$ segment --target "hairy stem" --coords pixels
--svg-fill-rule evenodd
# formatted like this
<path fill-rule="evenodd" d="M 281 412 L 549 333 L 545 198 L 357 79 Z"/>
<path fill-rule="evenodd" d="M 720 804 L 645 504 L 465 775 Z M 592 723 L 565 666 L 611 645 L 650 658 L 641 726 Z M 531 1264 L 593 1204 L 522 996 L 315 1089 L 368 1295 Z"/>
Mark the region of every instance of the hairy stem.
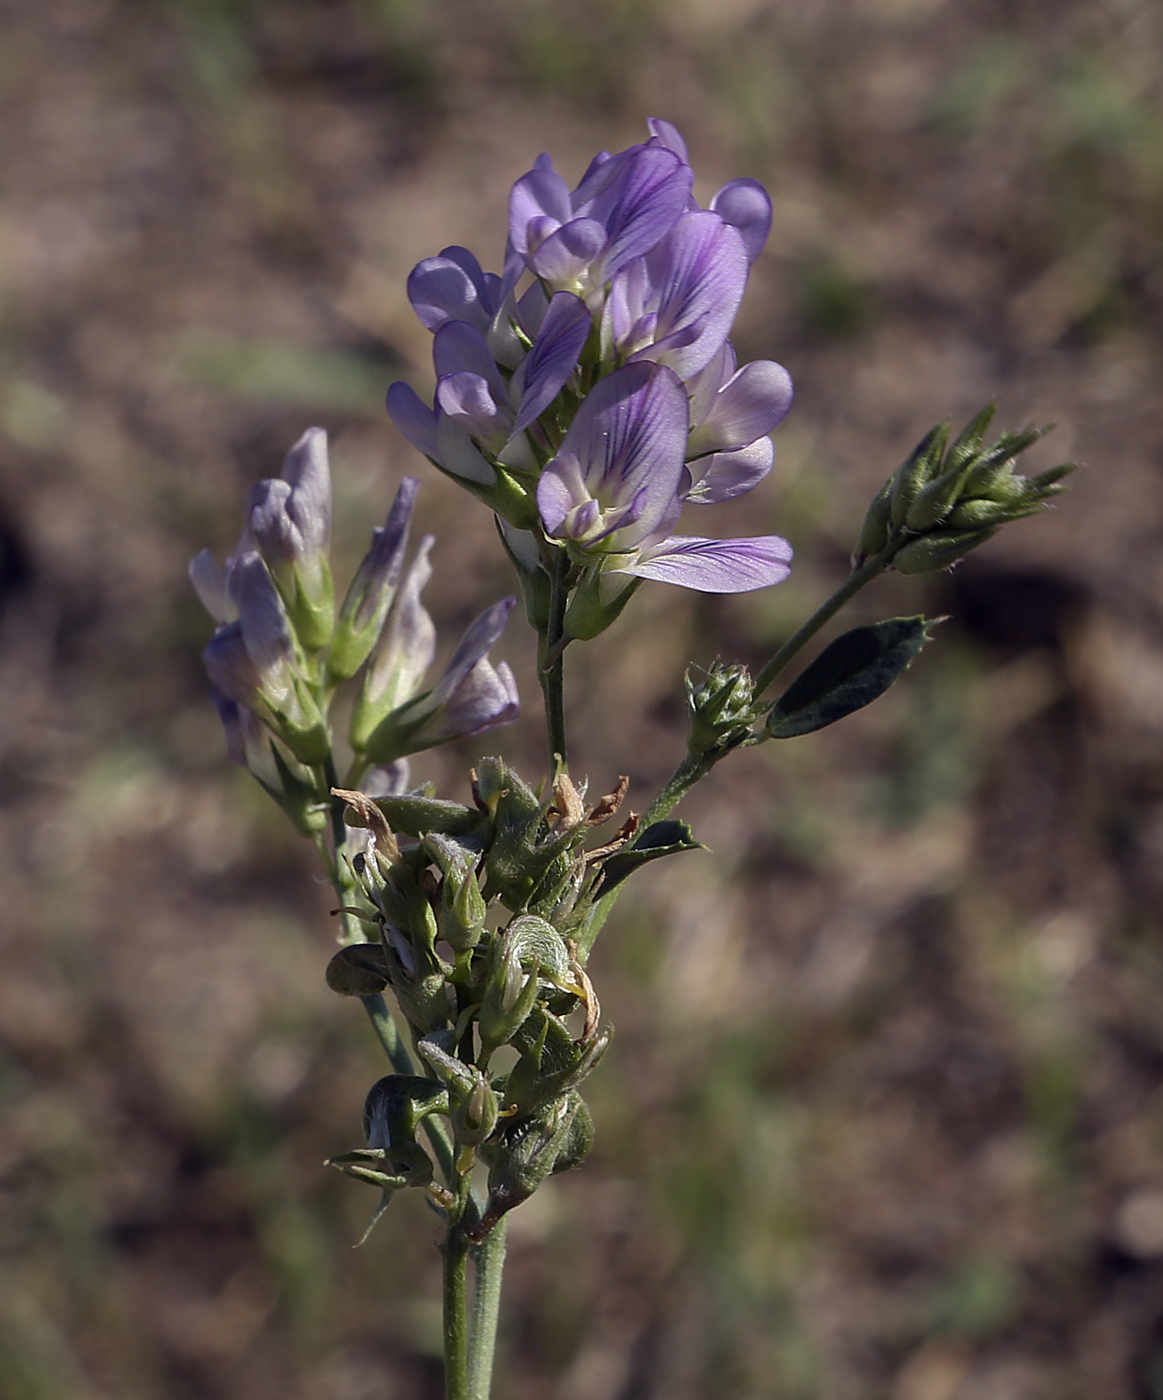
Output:
<path fill-rule="evenodd" d="M 447 1236 L 441 1247 L 443 1258 L 443 1329 L 446 1400 L 470 1400 L 468 1359 L 469 1355 L 469 1336 L 466 1292 L 469 1243 L 460 1222 L 450 1218 Z"/>
<path fill-rule="evenodd" d="M 472 1251 L 475 1269 L 469 1360 L 469 1400 L 489 1400 L 502 1288 L 502 1280 L 506 1249 L 507 1218 L 502 1217 L 483 1242 Z"/>

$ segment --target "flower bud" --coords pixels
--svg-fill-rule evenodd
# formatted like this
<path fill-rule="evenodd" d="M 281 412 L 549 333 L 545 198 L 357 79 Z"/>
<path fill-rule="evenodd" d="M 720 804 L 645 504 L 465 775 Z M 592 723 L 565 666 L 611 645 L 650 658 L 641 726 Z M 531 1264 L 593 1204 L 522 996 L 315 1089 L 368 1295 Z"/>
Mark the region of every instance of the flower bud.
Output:
<path fill-rule="evenodd" d="M 951 429 L 947 422 L 933 428 L 921 441 L 895 475 L 890 505 L 891 524 L 898 529 L 904 527 L 908 512 L 922 487 L 929 482 L 939 469 L 943 451 Z"/>
<path fill-rule="evenodd" d="M 690 670 L 685 675 L 690 731 L 688 746 L 691 755 L 698 756 L 727 750 L 737 745 L 747 737 L 757 713 L 754 703 L 754 685 L 748 669 L 741 665 L 723 666 L 717 661 L 698 686 L 692 682 Z"/>
<path fill-rule="evenodd" d="M 384 526 L 374 530 L 372 546 L 361 563 L 349 588 L 337 620 L 327 659 L 328 672 L 338 682 L 353 676 L 370 654 L 383 629 L 385 619 L 394 597 L 406 550 L 410 518 L 418 486 L 416 478 L 406 477 L 401 484 Z"/>
<path fill-rule="evenodd" d="M 475 872 L 475 856 L 450 838 L 438 833 L 428 833 L 422 843 L 426 852 L 432 856 L 442 873 L 440 905 L 436 913 L 439 934 L 458 953 L 468 952 L 479 942 L 487 910 Z"/>
<path fill-rule="evenodd" d="M 867 558 L 877 555 L 888 546 L 891 526 L 891 501 L 895 484 L 895 477 L 890 477 L 879 490 L 868 507 L 853 558 L 853 567 L 859 567 Z"/>
<path fill-rule="evenodd" d="M 248 526 L 285 603 L 299 639 L 307 651 L 315 651 L 326 645 L 331 635 L 334 613 L 333 587 L 327 555 L 331 524 L 331 487 L 326 435 L 321 428 L 308 429 L 287 455 L 281 479 L 258 482 L 248 497 Z"/>

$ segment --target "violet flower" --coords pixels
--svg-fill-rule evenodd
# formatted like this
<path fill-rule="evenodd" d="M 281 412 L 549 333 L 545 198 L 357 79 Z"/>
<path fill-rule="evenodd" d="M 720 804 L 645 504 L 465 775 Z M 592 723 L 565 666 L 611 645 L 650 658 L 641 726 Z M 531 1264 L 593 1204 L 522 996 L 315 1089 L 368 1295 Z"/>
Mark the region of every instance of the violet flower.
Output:
<path fill-rule="evenodd" d="M 680 379 L 668 368 L 641 361 L 603 378 L 582 403 L 555 458 L 545 467 L 536 496 L 545 533 L 564 542 L 578 562 L 599 566 L 602 572 L 656 579 L 710 592 L 747 591 L 782 581 L 788 574 L 792 548 L 781 537 L 769 536 L 726 541 L 669 534 L 681 509 L 686 476 L 689 400 Z"/>

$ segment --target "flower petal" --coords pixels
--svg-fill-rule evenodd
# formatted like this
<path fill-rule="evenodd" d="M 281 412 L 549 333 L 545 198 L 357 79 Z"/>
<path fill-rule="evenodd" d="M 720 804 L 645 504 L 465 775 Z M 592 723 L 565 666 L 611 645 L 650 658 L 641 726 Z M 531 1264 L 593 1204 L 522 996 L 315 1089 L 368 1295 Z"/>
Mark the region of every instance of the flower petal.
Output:
<path fill-rule="evenodd" d="M 572 218 L 573 212 L 568 188 L 563 180 L 553 169 L 548 156 L 541 156 L 533 169 L 515 183 L 511 192 L 509 206 L 509 236 L 514 249 L 523 256 L 529 254 L 528 229 L 531 221 L 547 217 L 562 225 Z"/>
<path fill-rule="evenodd" d="M 553 287 L 578 284 L 607 241 L 605 228 L 600 222 L 586 218 L 578 218 L 558 228 L 552 235 L 545 239 L 529 257 L 529 264 L 534 272 Z"/>
<path fill-rule="evenodd" d="M 685 142 L 675 126 L 671 123 L 663 119 L 649 118 L 647 124 L 652 134 L 662 145 L 675 152 L 684 163 L 689 163 L 688 152 Z"/>
<path fill-rule="evenodd" d="M 754 263 L 766 242 L 772 221 L 772 206 L 770 198 L 763 186 L 753 179 L 743 178 L 728 182 L 711 199 L 710 209 L 717 213 L 728 223 L 736 227 L 742 236 L 750 263 Z"/>
<path fill-rule="evenodd" d="M 671 583 L 709 593 L 732 593 L 750 591 L 782 582 L 789 575 L 793 549 L 787 541 L 775 536 L 719 540 L 682 536 L 673 536 L 642 552 L 636 561 L 611 571 Z"/>
<path fill-rule="evenodd" d="M 437 415 L 434 409 L 423 402 L 412 388 L 401 380 L 390 385 L 386 398 L 387 410 L 397 428 L 422 454 L 434 460 L 438 459 L 437 430 Z"/>
<path fill-rule="evenodd" d="M 719 351 L 729 332 L 743 294 L 747 276 L 747 256 L 740 233 L 711 211 L 698 210 L 683 213 L 667 236 L 645 257 L 646 270 L 652 286 L 647 302 L 659 308 L 655 341 L 670 341 L 665 348 L 648 347 L 638 351 L 638 358 L 657 358 L 684 379 L 700 370 Z M 682 336 L 675 333 L 694 329 L 698 334 Z"/>
<path fill-rule="evenodd" d="M 499 280 L 494 274 L 484 274 L 475 256 L 468 249 L 452 246 L 443 250 L 439 256 L 423 260 L 414 268 L 408 279 L 407 288 L 409 298 L 418 317 L 429 330 L 436 331 L 449 320 L 467 321 L 484 331 L 495 312 L 498 300 Z"/>
<path fill-rule="evenodd" d="M 513 432 L 520 432 L 530 425 L 557 396 L 576 367 L 591 326 L 591 315 L 582 300 L 567 292 L 558 292 L 551 300 L 536 341 L 514 377 L 513 385 L 520 405 L 513 428 Z"/>
<path fill-rule="evenodd" d="M 706 416 L 691 434 L 689 454 L 696 457 L 711 452 L 736 450 L 771 432 L 782 420 L 790 409 L 794 394 L 791 378 L 784 367 L 772 361 L 760 360 L 744 365 L 717 393 Z"/>
<path fill-rule="evenodd" d="M 432 699 L 439 704 L 445 703 L 464 679 L 502 635 L 509 615 L 517 599 L 513 595 L 500 601 L 476 619 L 461 638 L 441 677 L 432 690 Z"/>
<path fill-rule="evenodd" d="M 688 504 L 716 504 L 734 498 L 751 490 L 770 472 L 774 459 L 774 448 L 770 438 L 765 436 L 737 451 L 715 453 L 687 465 L 694 481 L 685 499 Z"/>
<path fill-rule="evenodd" d="M 433 361 L 437 378 L 466 372 L 484 380 L 495 403 L 506 404 L 508 398 L 505 382 L 499 372 L 485 336 L 478 328 L 463 321 L 449 321 L 436 332 L 433 342 Z"/>
<path fill-rule="evenodd" d="M 601 223 L 607 231 L 607 249 L 602 261 L 602 278 L 606 281 L 627 262 L 648 252 L 673 226 L 677 218 L 687 207 L 693 180 L 691 169 L 676 153 L 660 145 L 647 144 L 631 150 L 607 185 L 588 202 L 584 212 Z"/>

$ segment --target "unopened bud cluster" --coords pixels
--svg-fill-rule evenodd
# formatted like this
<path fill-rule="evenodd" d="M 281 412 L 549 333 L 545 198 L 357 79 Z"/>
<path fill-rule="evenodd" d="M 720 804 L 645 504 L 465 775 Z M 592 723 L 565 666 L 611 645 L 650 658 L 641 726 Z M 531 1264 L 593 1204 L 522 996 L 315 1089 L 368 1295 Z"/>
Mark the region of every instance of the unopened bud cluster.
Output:
<path fill-rule="evenodd" d="M 581 1162 L 593 1137 L 590 1115 L 578 1091 L 610 1043 L 579 945 L 594 904 L 619 873 L 611 863 L 637 830 L 634 817 L 596 848 L 588 838 L 617 814 L 626 784 L 592 805 L 564 774 L 543 800 L 501 759 L 485 759 L 473 773 L 473 806 L 438 799 L 426 790 L 372 799 L 358 792 L 336 792 L 349 805 L 347 821 L 367 830 L 366 849 L 353 860 L 364 925 L 376 931 L 374 942 L 349 944 L 334 954 L 327 982 L 337 993 L 367 997 L 391 989 L 428 1076 L 391 1075 L 377 1082 L 369 1095 L 365 1117 L 366 1147 L 332 1160 L 338 1168 L 389 1191 L 420 1185 L 444 1206 L 447 1193 L 415 1135 L 422 1120 L 435 1114 L 447 1119 L 458 1173 L 466 1173 L 478 1153 L 488 1165 L 488 1199 L 471 1230 L 482 1239 L 500 1217 L 531 1194 L 546 1176 Z M 500 1065 L 495 1058 L 504 1046 L 511 1051 Z"/>
<path fill-rule="evenodd" d="M 435 656 L 435 627 L 420 598 L 432 571 L 428 558 L 434 540 L 426 535 L 408 561 L 408 528 L 418 483 L 407 477 L 337 611 L 329 559 L 332 501 L 326 434 L 318 428 L 307 431 L 288 455 L 281 478 L 259 482 L 250 492 L 242 537 L 223 567 L 205 550 L 190 563 L 191 580 L 218 627 L 204 655 L 232 759 L 248 768 L 304 831 L 314 835 L 327 823 L 327 774 L 335 771 L 330 710 L 339 686 L 357 680 L 347 737 L 356 773 L 395 763 L 406 755 L 513 720 L 520 711 L 513 675 L 504 661 L 493 667 L 486 654 L 501 634 L 514 599 L 502 600 L 471 625 L 434 685 L 426 680 Z"/>
<path fill-rule="evenodd" d="M 944 569 L 992 536 L 1002 524 L 1046 510 L 1048 500 L 1063 489 L 1060 483 L 1074 468 L 1066 463 L 1029 478 L 1014 472 L 1016 458 L 1049 430 L 1039 427 L 1004 433 L 987 446 L 983 439 L 996 410 L 992 403 L 981 411 L 950 446 L 950 426 L 946 423 L 933 428 L 877 494 L 867 512 L 854 557 L 856 566 L 881 555 L 898 573 L 915 574 Z"/>

